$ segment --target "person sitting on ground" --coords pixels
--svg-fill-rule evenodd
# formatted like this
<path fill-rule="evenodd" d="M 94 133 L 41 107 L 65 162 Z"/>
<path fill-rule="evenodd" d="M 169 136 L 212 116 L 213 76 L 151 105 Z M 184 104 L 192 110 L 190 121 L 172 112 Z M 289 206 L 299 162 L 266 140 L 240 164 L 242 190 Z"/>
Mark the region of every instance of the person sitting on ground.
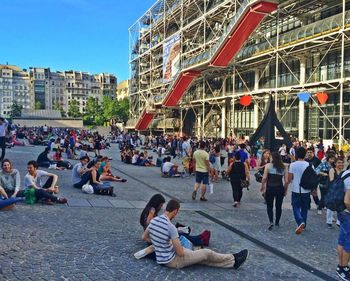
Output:
<path fill-rule="evenodd" d="M 64 161 L 62 155 L 62 151 L 61 149 L 57 149 L 53 156 L 53 160 L 57 163 L 57 167 L 62 167 L 68 169 L 72 169 L 73 165 L 68 161 Z"/>
<path fill-rule="evenodd" d="M 150 223 L 152 219 L 158 216 L 158 214 L 162 207 L 165 202 L 165 198 L 160 194 L 156 194 L 151 197 L 151 198 L 142 212 L 140 218 L 140 223 L 145 231 L 147 227 Z M 193 236 L 188 233 L 183 232 L 180 226 L 182 226 L 183 225 L 176 223 L 176 227 L 179 233 L 179 235 L 181 235 L 185 237 L 195 246 L 201 246 L 199 247 L 207 246 L 210 244 L 209 243 L 211 232 L 207 230 L 203 231 L 200 235 Z"/>
<path fill-rule="evenodd" d="M 9 210 L 13 209 L 15 205 L 14 204 L 21 200 L 20 198 L 12 197 L 8 197 L 8 196 L 5 190 L 0 185 L 0 210 Z"/>
<path fill-rule="evenodd" d="M 147 242 L 152 242 L 155 248 L 156 258 L 158 264 L 177 269 L 186 267 L 195 264 L 201 264 L 209 266 L 217 267 L 238 269 L 246 260 L 249 253 L 246 249 L 235 254 L 220 254 L 209 249 L 201 249 L 193 251 L 185 248 L 181 246 L 177 229 L 171 222 L 178 214 L 180 207 L 180 203 L 175 200 L 170 200 L 167 205 L 165 213 L 152 219 L 150 223 L 142 235 L 142 239 Z"/>
<path fill-rule="evenodd" d="M 117 196 L 113 192 L 113 186 L 111 186 L 110 182 L 102 182 L 100 179 L 100 174 L 98 170 L 101 164 L 101 160 L 97 160 L 93 161 L 93 166 L 91 167 L 89 183 L 93 187 L 94 191 L 95 194 L 104 195 L 108 195 L 113 197 Z"/>
<path fill-rule="evenodd" d="M 46 147 L 44 151 L 38 155 L 37 162 L 39 166 L 39 167 L 48 168 L 52 168 L 58 170 L 62 170 L 66 169 L 63 167 L 59 167 L 56 162 L 50 159 L 49 156 L 50 148 Z"/>
<path fill-rule="evenodd" d="M 32 160 L 27 163 L 27 170 L 28 172 L 24 178 L 24 184 L 25 188 L 35 188 L 35 195 L 38 200 L 43 199 L 44 203 L 51 204 L 54 202 L 62 204 L 68 203 L 66 198 L 59 198 L 51 194 L 53 193 L 57 194 L 59 192 L 58 187 L 56 184 L 58 179 L 57 175 L 41 170 L 38 170 L 38 165 L 36 161 Z M 43 177 L 49 177 L 44 184 L 43 182 Z"/>
<path fill-rule="evenodd" d="M 110 170 L 111 165 L 110 164 L 109 159 L 107 156 L 103 156 L 101 160 L 101 164 L 99 170 L 98 170 L 100 174 L 100 179 L 103 181 L 110 181 L 121 182 L 125 182 L 128 181 L 112 174 Z"/>
<path fill-rule="evenodd" d="M 89 159 L 90 160 L 88 156 L 84 156 L 80 158 L 80 162 L 79 162 L 76 164 L 74 166 L 72 170 L 72 182 L 74 187 L 77 188 L 82 188 L 83 185 L 88 182 L 89 178 L 89 175 L 87 175 L 87 176 L 82 184 L 81 183 L 83 176 L 83 175 L 89 171 L 91 171 L 91 169 L 87 168 L 87 164 L 89 163 Z"/>
<path fill-rule="evenodd" d="M 24 197 L 24 194 L 22 190 L 21 192 L 20 179 L 20 174 L 18 170 L 13 168 L 13 166 L 12 162 L 8 159 L 4 159 L 1 163 L 0 180 L 0 185 L 4 190 L 4 191 L 8 197 Z"/>
<path fill-rule="evenodd" d="M 171 156 L 166 156 L 168 157 L 165 157 L 163 161 L 164 161 L 161 168 L 162 174 L 162 176 L 171 177 L 180 175 L 178 173 L 178 165 L 175 164 L 171 162 Z"/>
<path fill-rule="evenodd" d="M 133 154 L 131 164 L 136 165 L 138 165 L 139 157 L 139 151 L 135 150 L 134 152 L 133 150 Z"/>

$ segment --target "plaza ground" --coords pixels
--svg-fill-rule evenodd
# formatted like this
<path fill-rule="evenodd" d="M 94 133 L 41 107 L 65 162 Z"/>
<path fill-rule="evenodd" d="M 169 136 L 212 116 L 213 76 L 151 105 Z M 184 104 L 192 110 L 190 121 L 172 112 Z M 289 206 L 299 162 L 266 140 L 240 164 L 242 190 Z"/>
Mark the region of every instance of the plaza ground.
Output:
<path fill-rule="evenodd" d="M 308 225 L 304 233 L 298 236 L 294 234 L 295 224 L 290 205 L 290 193 L 285 199 L 280 227 L 268 232 L 268 219 L 259 188 L 252 177 L 253 184 L 248 192 L 245 189 L 241 209 L 232 208 L 232 192 L 229 182 L 223 181 L 214 185 L 214 194 L 207 194 L 208 202 L 192 201 L 191 196 L 195 177 L 177 178 L 162 178 L 158 167 L 137 167 L 120 162 L 119 152 L 115 144 L 112 149 L 102 152 L 112 158 L 113 172 L 129 180 L 125 183 L 115 183 L 116 198 L 84 194 L 79 190 L 72 188 L 70 183 L 71 171 L 55 171 L 59 176 L 60 195 L 68 198 L 68 205 L 49 206 L 38 204 L 33 206 L 18 204 L 15 210 L 10 212 L 0 212 L 1 225 L 0 230 L 0 280 L 169 280 L 292 280 L 335 280 L 335 268 L 337 264 L 336 246 L 338 231 L 337 227 L 328 230 L 324 216 L 317 215 L 315 207 L 309 212 Z M 181 202 L 181 209 L 177 221 L 191 226 L 193 235 L 199 233 L 204 229 L 211 230 L 210 248 L 220 252 L 234 253 L 244 248 L 249 249 L 251 253 L 248 262 L 239 270 L 212 268 L 199 265 L 179 270 L 168 269 L 148 259 L 136 260 L 132 254 L 146 246 L 141 240 L 142 229 L 139 224 L 139 216 L 147 201 L 154 193 L 162 193 L 167 199 L 176 198 Z M 25 173 L 28 160 L 35 159 L 43 147 L 16 147 L 7 151 L 7 155 L 21 172 L 22 180 Z"/>

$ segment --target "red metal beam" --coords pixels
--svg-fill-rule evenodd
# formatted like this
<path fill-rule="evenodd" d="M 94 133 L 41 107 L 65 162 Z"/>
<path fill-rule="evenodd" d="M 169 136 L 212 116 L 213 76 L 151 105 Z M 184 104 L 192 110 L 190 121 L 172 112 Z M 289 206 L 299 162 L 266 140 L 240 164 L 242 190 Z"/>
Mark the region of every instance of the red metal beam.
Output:
<path fill-rule="evenodd" d="M 152 120 L 153 120 L 156 113 L 154 112 L 148 112 L 145 110 L 144 110 L 138 120 L 137 124 L 135 125 L 135 129 L 140 131 L 145 130 L 148 128 Z"/>
<path fill-rule="evenodd" d="M 174 85 L 170 90 L 167 95 L 164 101 L 163 102 L 163 106 L 169 107 L 174 106 L 176 106 L 179 101 L 182 97 L 192 82 L 200 73 L 199 71 L 186 71 L 188 72 L 180 73 L 180 74 L 173 85 Z"/>
<path fill-rule="evenodd" d="M 252 7 L 244 16 L 242 20 L 233 31 L 229 36 L 228 40 L 224 43 L 221 49 L 217 54 L 212 60 L 210 66 L 227 66 L 229 63 L 238 52 L 244 44 L 249 37 L 254 31 L 261 22 L 265 16 L 265 15 L 277 9 L 277 4 L 269 2 L 260 2 Z"/>

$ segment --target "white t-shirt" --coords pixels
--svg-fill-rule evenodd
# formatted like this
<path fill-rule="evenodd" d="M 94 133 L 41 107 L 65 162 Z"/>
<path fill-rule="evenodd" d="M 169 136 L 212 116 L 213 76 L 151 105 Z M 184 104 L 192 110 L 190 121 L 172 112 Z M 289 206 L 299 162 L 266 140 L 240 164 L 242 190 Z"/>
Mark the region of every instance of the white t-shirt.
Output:
<path fill-rule="evenodd" d="M 132 164 L 136 164 L 137 160 L 139 156 L 135 154 L 134 156 L 133 154 L 132 160 Z"/>
<path fill-rule="evenodd" d="M 345 188 L 345 192 L 348 190 L 350 190 L 350 177 L 349 176 L 346 180 L 345 178 L 344 184 Z M 350 170 L 348 170 L 344 172 L 342 176 L 343 177 L 350 173 Z"/>
<path fill-rule="evenodd" d="M 174 166 L 174 164 L 170 162 L 165 162 L 163 165 L 163 169 L 162 167 L 163 173 L 169 173 L 170 169 Z"/>
<path fill-rule="evenodd" d="M 298 161 L 291 163 L 289 169 L 289 173 L 293 174 L 292 187 L 292 192 L 299 193 L 300 193 L 301 190 L 301 193 L 310 193 L 310 190 L 306 190 L 301 187 L 300 188 L 300 183 L 302 175 L 305 170 L 309 165 L 309 163 L 305 161 L 302 161 L 298 160 Z"/>
<path fill-rule="evenodd" d="M 37 173 L 35 178 L 31 175 L 28 172 L 26 175 L 24 179 L 24 184 L 25 188 L 29 188 L 29 187 L 34 185 L 39 188 L 41 188 L 45 183 L 42 178 L 43 176 L 47 176 L 48 174 L 48 172 L 41 170 L 37 170 Z"/>

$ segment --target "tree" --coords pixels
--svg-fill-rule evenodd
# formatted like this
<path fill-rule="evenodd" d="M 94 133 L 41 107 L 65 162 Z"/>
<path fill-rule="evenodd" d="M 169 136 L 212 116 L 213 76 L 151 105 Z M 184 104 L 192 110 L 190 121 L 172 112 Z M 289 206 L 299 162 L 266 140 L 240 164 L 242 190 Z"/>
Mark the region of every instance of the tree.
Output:
<path fill-rule="evenodd" d="M 77 100 L 71 100 L 69 103 L 69 105 L 68 112 L 67 112 L 69 117 L 76 118 L 81 116 L 81 114 L 79 110 L 79 105 Z"/>
<path fill-rule="evenodd" d="M 108 121 L 112 120 L 111 119 L 116 117 L 117 113 L 117 108 L 118 106 L 117 101 L 108 96 L 104 96 L 102 101 L 102 105 L 101 105 L 103 112 L 103 117 L 105 122 Z"/>
<path fill-rule="evenodd" d="M 36 101 L 34 107 L 35 107 L 35 111 L 36 110 L 44 109 L 44 108 L 43 104 L 39 101 Z"/>
<path fill-rule="evenodd" d="M 12 106 L 11 107 L 10 117 L 11 119 L 15 117 L 21 117 L 22 113 L 23 106 L 18 104 L 17 102 L 13 102 Z"/>
<path fill-rule="evenodd" d="M 87 125 L 103 125 L 104 120 L 103 115 L 103 111 L 98 101 L 98 100 L 93 97 L 89 97 L 86 103 L 85 110 L 83 118 L 84 123 Z"/>
<path fill-rule="evenodd" d="M 63 108 L 63 107 L 60 103 L 56 101 L 57 102 L 54 102 L 53 106 L 53 110 L 59 110 L 61 112 L 61 116 L 64 117 L 66 117 L 66 113 Z"/>
<path fill-rule="evenodd" d="M 116 111 L 116 115 L 117 119 L 125 123 L 126 123 L 129 118 L 129 106 L 130 108 L 129 100 L 128 98 L 124 98 L 123 100 L 118 101 L 117 109 Z"/>

